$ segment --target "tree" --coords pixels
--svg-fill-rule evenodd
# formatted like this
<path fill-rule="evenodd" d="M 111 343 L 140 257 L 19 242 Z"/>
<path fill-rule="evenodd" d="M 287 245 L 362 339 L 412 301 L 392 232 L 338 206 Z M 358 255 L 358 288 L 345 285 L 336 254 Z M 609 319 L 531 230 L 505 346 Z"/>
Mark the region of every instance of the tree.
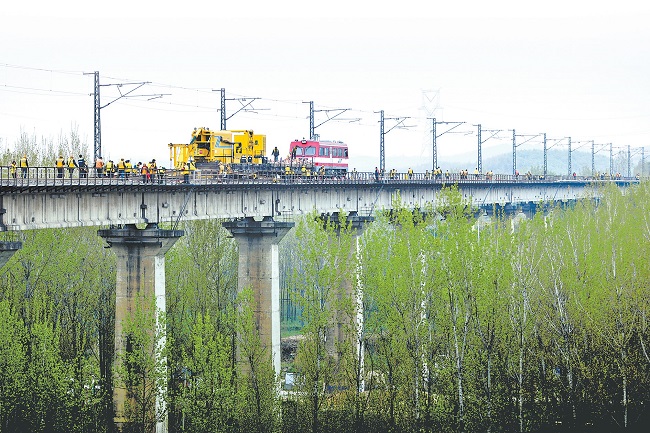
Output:
<path fill-rule="evenodd" d="M 507 349 L 510 373 L 515 379 L 515 390 L 511 398 L 516 401 L 518 426 L 520 432 L 529 430 L 531 426 L 524 411 L 526 395 L 526 383 L 530 380 L 528 372 L 528 365 L 532 348 L 531 338 L 534 332 L 534 325 L 532 315 L 532 303 L 535 298 L 534 288 L 537 284 L 538 274 L 538 268 L 541 262 L 541 250 L 536 233 L 543 229 L 544 223 L 542 214 L 537 214 L 534 220 L 521 223 L 517 231 L 513 232 L 511 244 L 502 244 L 503 247 L 509 246 L 505 253 L 512 257 L 511 266 L 512 275 L 510 284 L 506 287 L 506 291 L 509 325 Z"/>
<path fill-rule="evenodd" d="M 182 409 L 182 420 L 181 427 L 183 431 L 200 432 L 220 432 L 231 431 L 237 419 L 237 412 L 236 389 L 234 385 L 234 371 L 231 366 L 231 352 L 230 335 L 219 332 L 215 327 L 214 322 L 209 315 L 205 316 L 199 315 L 194 327 L 191 342 L 192 348 L 191 352 L 184 354 L 182 376 L 178 378 L 183 380 L 183 390 L 179 399 Z"/>
<path fill-rule="evenodd" d="M 115 366 L 118 386 L 123 386 L 126 390 L 125 416 L 127 423 L 124 427 L 125 432 L 137 432 L 146 433 L 155 429 L 156 424 L 165 418 L 164 404 L 167 375 L 165 356 L 166 348 L 161 344 L 165 329 L 163 312 L 156 311 L 155 298 L 150 299 L 138 298 L 134 304 L 134 309 L 124 322 L 122 338 L 126 340 L 125 351 L 119 354 Z M 167 344 L 171 344 L 171 339 L 167 338 Z"/>
<path fill-rule="evenodd" d="M 292 299 L 298 306 L 301 311 L 301 318 L 305 325 L 302 331 L 305 338 L 299 346 L 296 358 L 296 365 L 302 377 L 301 387 L 306 396 L 309 408 L 311 432 L 317 433 L 320 427 L 319 415 L 328 387 L 337 386 L 339 369 L 338 363 L 342 354 L 337 352 L 338 348 L 328 338 L 332 338 L 332 328 L 337 327 L 337 311 L 341 309 L 350 311 L 349 305 L 355 302 L 344 293 L 343 281 L 346 276 L 352 274 L 355 268 L 353 260 L 349 260 L 352 243 L 351 229 L 346 222 L 346 215 L 341 212 L 336 223 L 328 220 L 323 222 L 313 214 L 308 218 L 300 220 L 295 228 L 298 241 L 298 255 L 301 259 L 301 268 L 309 272 L 300 272 L 297 267 L 291 278 L 291 284 L 293 288 Z"/>
<path fill-rule="evenodd" d="M 243 431 L 254 431 L 260 433 L 271 432 L 277 424 L 278 408 L 277 389 L 277 381 L 271 360 L 271 353 L 263 347 L 256 325 L 254 314 L 256 308 L 253 294 L 249 287 L 238 293 L 236 309 L 238 316 L 236 323 L 238 359 L 241 367 L 237 384 L 237 412 L 240 426 Z"/>
<path fill-rule="evenodd" d="M 21 421 L 21 413 L 24 401 L 22 399 L 29 386 L 25 372 L 27 366 L 26 337 L 22 322 L 16 312 L 12 310 L 8 301 L 2 300 L 0 304 L 0 432 L 17 431 Z"/>

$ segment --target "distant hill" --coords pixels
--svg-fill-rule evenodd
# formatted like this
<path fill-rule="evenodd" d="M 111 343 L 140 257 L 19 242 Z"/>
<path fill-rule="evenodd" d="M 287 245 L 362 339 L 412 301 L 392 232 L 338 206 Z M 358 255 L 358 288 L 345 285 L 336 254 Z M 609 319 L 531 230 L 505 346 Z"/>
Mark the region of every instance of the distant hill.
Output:
<path fill-rule="evenodd" d="M 542 150 L 522 150 L 517 153 L 517 168 L 521 174 L 530 171 L 535 174 L 541 174 L 543 171 L 543 165 L 544 159 Z M 562 175 L 567 174 L 568 164 L 568 151 L 551 149 L 547 153 L 547 170 L 548 174 Z M 512 173 L 512 153 L 497 156 L 484 159 L 483 164 L 484 171 L 491 170 L 497 173 Z M 580 174 L 590 174 L 592 165 L 591 153 L 575 151 L 572 155 L 571 171 Z M 605 171 L 609 171 L 609 157 L 596 154 L 594 159 L 596 170 Z"/>

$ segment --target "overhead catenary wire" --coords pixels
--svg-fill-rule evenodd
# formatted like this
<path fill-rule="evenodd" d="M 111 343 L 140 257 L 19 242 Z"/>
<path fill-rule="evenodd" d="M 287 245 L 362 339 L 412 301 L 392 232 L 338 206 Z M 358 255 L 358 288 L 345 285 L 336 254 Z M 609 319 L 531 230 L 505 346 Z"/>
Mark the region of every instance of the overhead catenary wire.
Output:
<path fill-rule="evenodd" d="M 153 81 L 146 84 L 149 88 L 165 90 L 167 96 L 163 99 L 120 101 L 116 103 L 144 110 L 177 113 L 216 113 L 220 111 L 212 87 L 196 87 Z M 51 87 L 17 85 L 7 81 L 6 76 L 3 84 L 0 74 L 0 92 L 71 99 L 88 96 L 89 85 L 83 71 L 36 67 L 6 63 L 0 63 L 0 68 L 31 71 L 51 75 L 61 75 L 80 78 L 78 86 L 65 86 L 56 83 L 50 78 Z M 257 100 L 271 104 L 270 112 L 256 111 L 238 117 L 245 119 L 264 119 L 282 122 L 308 119 L 307 115 L 298 114 L 299 107 L 303 104 L 303 99 L 297 99 L 260 96 Z M 375 111 L 351 106 L 346 111 L 351 114 L 353 127 L 366 128 L 376 128 Z M 416 119 L 423 119 L 427 117 L 416 114 L 408 116 L 414 111 L 420 111 L 421 107 L 408 107 L 398 115 L 386 113 L 388 117 L 408 117 Z M 101 79 L 114 81 L 117 86 L 137 80 L 105 75 Z M 415 130 L 406 130 L 401 132 L 410 137 L 421 133 L 424 126 L 423 122 L 418 121 Z M 296 109 L 293 114 L 273 112 L 277 105 L 292 106 Z M 650 131 L 620 131 L 615 136 L 639 136 L 650 133 Z M 638 115 L 605 117 L 601 120 L 646 118 L 645 114 Z M 447 106 L 451 108 L 482 113 L 495 114 L 494 110 L 479 110 L 463 107 Z M 236 92 L 229 92 L 230 96 L 245 99 L 252 99 L 252 97 Z M 592 138 L 611 140 L 614 135 L 594 134 Z M 323 111 L 339 109 L 334 107 L 318 104 L 319 109 Z M 17 113 L 10 113 L 8 117 L 22 117 Z M 508 114 L 509 117 L 527 117 L 516 114 Z M 528 116 L 537 119 L 543 119 L 538 116 Z M 424 153 L 424 144 L 419 154 Z M 593 119 L 576 119 L 580 120 L 595 120 Z M 26 115 L 21 118 L 31 118 Z"/>

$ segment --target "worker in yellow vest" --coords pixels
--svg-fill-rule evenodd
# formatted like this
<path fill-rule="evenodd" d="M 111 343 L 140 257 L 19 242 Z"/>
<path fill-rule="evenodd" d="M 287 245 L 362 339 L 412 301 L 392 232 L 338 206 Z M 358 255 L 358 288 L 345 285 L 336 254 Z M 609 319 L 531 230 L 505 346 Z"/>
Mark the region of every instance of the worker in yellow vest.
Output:
<path fill-rule="evenodd" d="M 26 155 L 22 155 L 24 156 L 20 159 L 19 165 L 20 164 L 22 178 L 26 178 L 27 177 L 28 167 L 29 167 L 28 160 Z"/>
<path fill-rule="evenodd" d="M 74 171 L 74 170 L 77 166 L 77 164 L 73 156 L 71 156 L 68 158 L 67 165 L 69 173 L 69 178 L 72 178 Z"/>
<path fill-rule="evenodd" d="M 57 178 L 63 178 L 65 162 L 64 163 L 64 159 L 60 154 L 59 156 L 55 162 L 55 166 L 57 174 L 56 175 Z"/>
<path fill-rule="evenodd" d="M 113 161 L 111 160 L 109 160 L 106 164 L 105 169 L 106 175 L 111 178 L 114 176 L 115 169 L 115 165 Z"/>
<path fill-rule="evenodd" d="M 125 176 L 125 163 L 124 158 L 121 158 L 119 162 L 117 164 L 117 169 L 118 177 L 120 178 L 124 178 Z"/>
<path fill-rule="evenodd" d="M 152 182 L 157 180 L 157 172 L 158 168 L 157 167 L 156 160 L 152 159 L 150 163 L 148 165 L 148 171 L 150 175 L 150 179 Z M 145 165 L 147 164 L 142 164 Z"/>

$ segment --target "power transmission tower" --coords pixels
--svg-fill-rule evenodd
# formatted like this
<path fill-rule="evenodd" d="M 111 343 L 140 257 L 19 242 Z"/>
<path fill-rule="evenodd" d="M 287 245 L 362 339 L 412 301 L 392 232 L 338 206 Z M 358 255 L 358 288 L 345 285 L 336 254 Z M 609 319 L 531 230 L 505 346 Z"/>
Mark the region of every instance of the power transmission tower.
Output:
<path fill-rule="evenodd" d="M 440 116 L 436 115 L 440 109 L 440 89 L 434 90 L 422 90 L 422 104 L 420 108 L 424 113 L 424 118 L 430 120 Z M 433 152 L 436 152 L 435 137 L 433 136 L 435 128 L 435 122 L 433 128 L 425 130 L 423 138 L 423 149 L 427 149 L 427 143 L 433 143 Z M 434 170 L 437 166 L 437 153 L 432 156 L 434 166 Z"/>

